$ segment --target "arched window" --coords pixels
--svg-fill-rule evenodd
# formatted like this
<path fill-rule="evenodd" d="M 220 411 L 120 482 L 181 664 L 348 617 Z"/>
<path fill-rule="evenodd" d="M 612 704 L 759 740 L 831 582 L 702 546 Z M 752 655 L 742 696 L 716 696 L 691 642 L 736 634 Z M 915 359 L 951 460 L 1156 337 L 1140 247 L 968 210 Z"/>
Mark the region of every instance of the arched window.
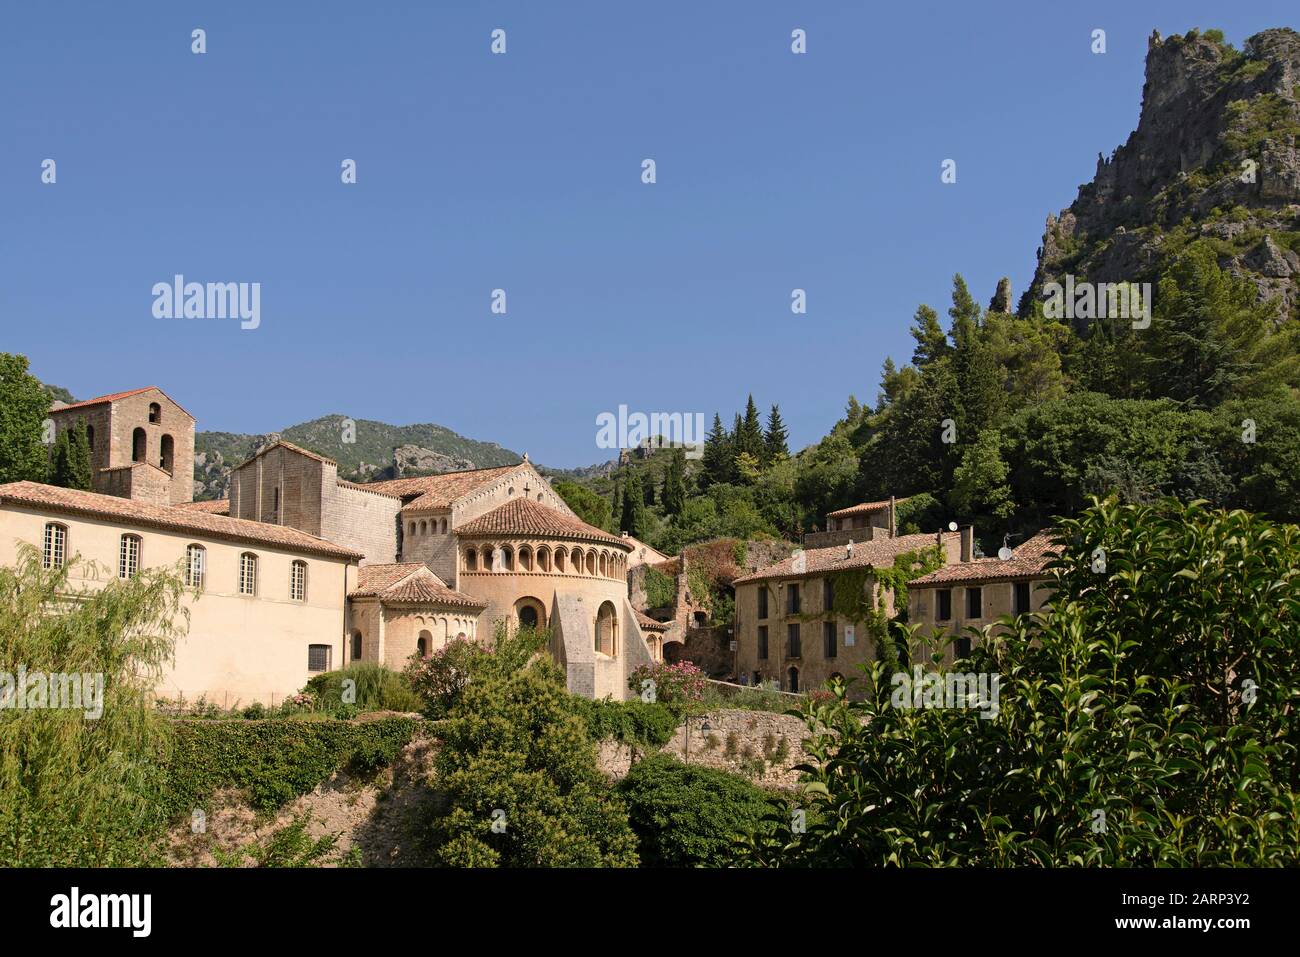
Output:
<path fill-rule="evenodd" d="M 533 557 L 531 548 L 528 546 L 522 546 L 519 551 L 519 566 L 521 571 L 532 571 L 533 565 Z"/>
<path fill-rule="evenodd" d="M 294 601 L 305 602 L 307 591 L 307 562 L 300 560 L 294 560 L 291 566 L 290 599 Z"/>
<path fill-rule="evenodd" d="M 599 607 L 596 623 L 596 639 L 595 650 L 610 657 L 615 657 L 618 653 L 618 623 L 616 613 L 612 602 L 606 601 Z"/>
<path fill-rule="evenodd" d="M 513 549 L 509 546 L 502 546 L 502 565 L 504 570 L 509 571 L 513 571 L 515 567 L 514 562 L 514 554 Z"/>
<path fill-rule="evenodd" d="M 799 670 L 795 667 L 790 667 L 787 672 L 788 682 L 788 690 L 792 692 L 799 692 Z"/>
<path fill-rule="evenodd" d="M 586 566 L 587 574 L 593 576 L 597 575 L 597 560 L 595 551 L 594 550 L 587 552 L 586 561 Z"/>
<path fill-rule="evenodd" d="M 160 467 L 169 474 L 173 472 L 174 466 L 174 441 L 171 435 L 166 434 L 161 437 L 160 444 Z"/>
<path fill-rule="evenodd" d="M 256 554 L 246 552 L 241 554 L 240 559 L 239 586 L 239 594 L 254 597 L 257 593 L 257 572 L 258 560 Z"/>
<path fill-rule="evenodd" d="M 157 403 L 149 403 L 148 420 L 151 423 L 161 423 L 161 406 Z"/>
<path fill-rule="evenodd" d="M 555 567 L 555 571 L 563 574 L 566 570 L 566 561 L 567 553 L 564 548 L 557 548 L 554 557 Z"/>
<path fill-rule="evenodd" d="M 146 461 L 146 432 L 142 427 L 138 427 L 133 430 L 132 437 L 132 462 L 142 462 Z"/>
<path fill-rule="evenodd" d="M 87 425 L 86 431 L 87 437 L 88 449 L 92 454 L 94 451 L 94 439 L 95 435 L 93 426 Z"/>
<path fill-rule="evenodd" d="M 524 605 L 519 610 L 518 618 L 520 626 L 526 628 L 537 629 L 539 621 L 536 608 L 531 605 Z"/>
<path fill-rule="evenodd" d="M 409 527 L 409 533 L 413 538 L 415 535 L 417 526 L 415 521 L 411 521 Z"/>
<path fill-rule="evenodd" d="M 202 590 L 204 584 L 206 567 L 206 551 L 203 546 L 196 544 L 187 545 L 186 554 L 185 586 Z"/>
<path fill-rule="evenodd" d="M 119 567 L 119 577 L 125 579 L 135 576 L 139 569 L 141 540 L 137 535 L 123 534 L 120 540 Z"/>
<path fill-rule="evenodd" d="M 428 656 L 432 640 L 432 634 L 426 630 L 421 630 L 417 642 L 417 651 L 421 658 Z"/>
<path fill-rule="evenodd" d="M 67 527 L 60 524 L 54 523 L 47 523 L 44 528 L 43 568 L 61 568 L 66 564 L 67 548 Z"/>
<path fill-rule="evenodd" d="M 601 552 L 598 560 L 599 574 L 603 577 L 608 577 L 609 573 L 608 558 L 607 553 Z"/>
<path fill-rule="evenodd" d="M 465 553 L 464 567 L 466 571 L 476 571 L 478 562 L 476 549 L 472 548 L 468 548 Z"/>
<path fill-rule="evenodd" d="M 448 531 L 447 519 L 443 518 L 440 523 L 440 527 L 439 529 L 440 533 L 444 534 Z"/>
<path fill-rule="evenodd" d="M 543 546 L 538 549 L 536 557 L 537 565 L 538 570 L 542 572 L 551 572 L 551 559 L 550 548 Z"/>
<path fill-rule="evenodd" d="M 361 660 L 363 651 L 363 639 L 360 631 L 354 631 L 351 641 L 351 654 L 352 660 L 356 661 Z"/>

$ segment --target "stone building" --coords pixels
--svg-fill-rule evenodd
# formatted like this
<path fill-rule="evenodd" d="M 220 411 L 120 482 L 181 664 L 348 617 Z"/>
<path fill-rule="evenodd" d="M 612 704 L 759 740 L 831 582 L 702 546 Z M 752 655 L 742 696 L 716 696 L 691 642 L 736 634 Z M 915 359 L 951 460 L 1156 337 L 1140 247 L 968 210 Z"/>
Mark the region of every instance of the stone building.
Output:
<path fill-rule="evenodd" d="M 800 550 L 786 559 L 735 580 L 736 667 L 739 675 L 753 684 L 776 682 L 781 690 L 796 692 L 815 690 L 835 675 L 849 680 L 857 675 L 856 667 L 877 657 L 876 642 L 862 624 L 836 612 L 837 589 L 860 586 L 863 602 L 892 618 L 896 612 L 892 591 L 878 584 L 872 570 L 892 567 L 899 556 L 937 546 L 946 564 L 970 558 L 973 550 L 973 530 L 896 536 L 887 534 L 895 524 L 887 519 L 886 526 L 872 525 L 872 537 L 864 541 Z M 862 514 L 875 515 L 877 509 Z"/>
<path fill-rule="evenodd" d="M 909 622 L 920 626 L 920 634 L 927 637 L 941 631 L 954 639 L 944 654 L 947 663 L 971 653 L 972 636 L 967 629 L 984 627 L 1007 615 L 1017 615 L 1041 610 L 1050 598 L 1047 565 L 1061 550 L 1045 532 L 1040 532 L 1013 550 L 1010 558 L 964 558 L 958 563 L 947 565 L 909 583 Z"/>
<path fill-rule="evenodd" d="M 265 701 L 294 692 L 315 672 L 363 659 L 399 669 L 413 653 L 431 653 L 458 636 L 490 640 L 498 624 L 550 628 L 553 653 L 575 693 L 624 699 L 631 670 L 662 658 L 662 629 L 631 607 L 627 585 L 628 566 L 657 556 L 636 540 L 612 535 L 582 522 L 525 457 L 515 465 L 361 484 L 339 480 L 335 461 L 287 442 L 274 442 L 231 471 L 229 501 L 193 503 L 194 419 L 154 387 L 51 409 L 58 429 L 84 418 L 91 431 L 96 493 L 84 493 L 25 483 L 0 487 L 0 563 L 13 564 L 20 540 L 45 550 L 45 561 L 66 561 L 74 552 L 114 568 L 121 552 L 123 578 L 161 564 L 205 562 L 211 573 L 195 573 L 194 607 L 201 610 L 160 693 Z M 276 583 L 288 573 L 287 595 L 260 589 L 269 565 Z M 158 528 L 174 530 L 176 539 L 156 540 Z M 245 546 L 260 543 L 266 556 Z"/>

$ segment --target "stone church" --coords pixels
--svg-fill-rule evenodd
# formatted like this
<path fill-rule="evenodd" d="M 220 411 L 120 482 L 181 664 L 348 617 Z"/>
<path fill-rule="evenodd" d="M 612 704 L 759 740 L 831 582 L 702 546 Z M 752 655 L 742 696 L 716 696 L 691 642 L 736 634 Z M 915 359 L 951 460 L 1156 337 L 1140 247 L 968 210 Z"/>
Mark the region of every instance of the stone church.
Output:
<path fill-rule="evenodd" d="M 148 567 L 176 566 L 186 579 L 189 626 L 157 691 L 160 696 L 225 704 L 279 701 L 300 689 L 313 674 L 362 660 L 401 670 L 412 655 L 432 653 L 457 636 L 490 641 L 498 624 L 549 628 L 552 654 L 566 672 L 570 691 L 592 697 L 629 698 L 628 676 L 636 667 L 662 659 L 663 627 L 635 610 L 628 600 L 627 573 L 638 561 L 632 541 L 581 522 L 526 457 L 516 465 L 360 484 L 339 479 L 335 461 L 283 441 L 272 443 L 232 470 L 228 501 L 193 502 L 194 418 L 159 389 L 151 387 L 54 407 L 50 416 L 59 432 L 84 421 L 90 437 L 94 492 L 84 492 L 25 482 L 0 485 L 0 564 L 14 565 L 24 542 L 34 547 L 47 568 L 80 556 L 71 585 L 91 589 L 112 576 L 127 578 Z"/>

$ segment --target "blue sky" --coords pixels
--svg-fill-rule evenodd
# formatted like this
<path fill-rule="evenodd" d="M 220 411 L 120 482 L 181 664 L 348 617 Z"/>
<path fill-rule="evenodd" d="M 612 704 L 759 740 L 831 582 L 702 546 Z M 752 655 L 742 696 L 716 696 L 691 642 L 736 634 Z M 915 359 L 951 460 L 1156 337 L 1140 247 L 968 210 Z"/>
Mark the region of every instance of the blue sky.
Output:
<path fill-rule="evenodd" d="M 29 354 L 35 374 L 85 397 L 155 383 L 197 416 L 200 429 L 264 433 L 331 412 L 401 424 L 432 421 L 562 467 L 609 459 L 596 445 L 596 415 L 609 410 L 733 413 L 751 391 L 762 408 L 779 401 L 795 447 L 817 440 L 839 416 L 850 393 L 874 401 L 882 359 L 910 356 L 909 319 L 919 301 L 944 309 L 953 272 L 961 271 L 983 303 L 1006 274 L 1017 297 L 1030 278 L 1046 215 L 1069 204 L 1097 161 L 1123 142 L 1138 120 L 1147 35 L 1219 27 L 1233 44 L 1268 26 L 1295 26 L 1294 4 L 1177 2 L 1058 4 L 732 2 L 306 3 L 202 2 L 62 3 L 55 0 L 0 9 L 0 349 Z M 261 282 L 261 325 L 153 318 L 151 287 L 179 273 L 197 282 Z M 790 31 L 807 30 L 808 54 L 790 53 Z M 794 287 L 807 289 L 808 314 L 790 313 Z M 344 158 L 357 160 L 358 184 L 339 182 Z M 492 29 L 506 29 L 507 54 L 490 54 Z M 957 184 L 940 183 L 940 162 L 957 160 Z M 492 289 L 507 291 L 507 315 L 491 314 Z M 190 53 L 193 28 L 207 30 L 207 53 Z M 1106 29 L 1107 53 L 1090 53 L 1092 29 Z M 57 184 L 40 183 L 43 159 L 56 159 Z M 657 184 L 641 183 L 642 159 L 656 160 Z"/>

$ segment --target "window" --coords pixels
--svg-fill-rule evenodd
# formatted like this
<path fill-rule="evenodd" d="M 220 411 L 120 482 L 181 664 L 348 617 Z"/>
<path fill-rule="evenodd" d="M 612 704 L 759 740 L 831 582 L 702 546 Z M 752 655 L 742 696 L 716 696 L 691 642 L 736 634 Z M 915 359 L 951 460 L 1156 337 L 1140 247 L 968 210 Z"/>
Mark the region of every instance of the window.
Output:
<path fill-rule="evenodd" d="M 431 632 L 421 630 L 417 642 L 417 652 L 422 658 L 428 656 L 432 638 Z"/>
<path fill-rule="evenodd" d="M 186 550 L 186 561 L 185 586 L 201 590 L 204 584 L 206 561 L 206 551 L 204 547 L 196 544 L 190 544 Z"/>
<path fill-rule="evenodd" d="M 471 548 L 465 552 L 465 567 L 467 571 L 477 571 L 477 554 L 475 549 Z"/>
<path fill-rule="evenodd" d="M 353 632 L 351 644 L 351 656 L 354 661 L 361 660 L 363 649 L 363 640 L 361 632 Z"/>
<path fill-rule="evenodd" d="M 88 451 L 92 453 L 94 452 L 94 442 L 95 434 L 93 426 L 87 425 L 86 431 L 88 447 Z"/>
<path fill-rule="evenodd" d="M 794 658 L 801 658 L 801 648 L 800 625 L 796 622 L 792 622 L 787 625 L 787 657 Z"/>
<path fill-rule="evenodd" d="M 123 535 L 120 540 L 119 577 L 125 579 L 135 576 L 139 569 L 140 549 L 141 541 L 138 536 L 130 535 Z"/>
<path fill-rule="evenodd" d="M 832 579 L 828 578 L 823 581 L 823 608 L 826 612 L 832 610 L 834 606 L 834 584 Z"/>
<path fill-rule="evenodd" d="M 971 641 L 970 637 L 962 637 L 955 640 L 955 654 L 957 659 L 964 659 L 969 657 L 971 652 Z"/>
<path fill-rule="evenodd" d="M 757 658 L 765 661 L 768 657 L 768 626 L 758 626 L 757 651 Z"/>
<path fill-rule="evenodd" d="M 66 553 L 67 531 L 66 527 L 55 523 L 45 524 L 44 534 L 43 567 L 48 568 L 62 568 L 66 560 Z"/>
<path fill-rule="evenodd" d="M 146 434 L 143 428 L 138 427 L 134 429 L 132 439 L 132 462 L 142 462 L 146 461 Z"/>
<path fill-rule="evenodd" d="M 161 423 L 161 406 L 157 403 L 153 403 L 149 404 L 148 419 L 150 423 Z"/>
<path fill-rule="evenodd" d="M 329 645 L 319 644 L 309 645 L 308 670 L 312 672 L 321 672 L 328 671 L 330 666 L 330 655 L 331 649 Z"/>
<path fill-rule="evenodd" d="M 165 471 L 169 473 L 173 473 L 174 453 L 174 438 L 170 435 L 162 435 L 160 442 L 160 467 Z"/>
<path fill-rule="evenodd" d="M 759 620 L 768 618 L 768 592 L 765 584 L 760 584 L 758 592 L 758 616 Z"/>
<path fill-rule="evenodd" d="M 966 605 L 967 603 L 966 616 L 969 619 L 978 619 L 982 617 L 982 591 L 981 587 L 966 587 Z"/>
<path fill-rule="evenodd" d="M 792 583 L 787 584 L 787 614 L 793 615 L 801 613 L 801 605 L 800 588 L 799 583 Z"/>
<path fill-rule="evenodd" d="M 936 621 L 950 621 L 952 617 L 952 589 L 939 589 L 936 595 Z"/>
<path fill-rule="evenodd" d="M 1013 603 L 1014 613 L 1018 615 L 1031 612 L 1031 584 L 1028 582 L 1019 582 L 1013 584 Z"/>
<path fill-rule="evenodd" d="M 240 559 L 239 594 L 253 596 L 257 595 L 257 556 L 251 553 L 242 553 Z"/>
<path fill-rule="evenodd" d="M 518 612 L 518 619 L 520 627 L 532 629 L 536 629 L 539 621 L 537 609 L 530 605 L 523 605 Z"/>
<path fill-rule="evenodd" d="M 290 600 L 302 602 L 306 600 L 307 574 L 307 562 L 300 560 L 295 560 L 291 566 Z"/>
<path fill-rule="evenodd" d="M 790 667 L 787 674 L 788 680 L 788 690 L 797 693 L 799 690 L 799 672 L 797 668 Z"/>
<path fill-rule="evenodd" d="M 833 621 L 827 621 L 823 623 L 823 654 L 825 658 L 833 658 L 837 657 L 837 644 L 836 623 Z"/>

